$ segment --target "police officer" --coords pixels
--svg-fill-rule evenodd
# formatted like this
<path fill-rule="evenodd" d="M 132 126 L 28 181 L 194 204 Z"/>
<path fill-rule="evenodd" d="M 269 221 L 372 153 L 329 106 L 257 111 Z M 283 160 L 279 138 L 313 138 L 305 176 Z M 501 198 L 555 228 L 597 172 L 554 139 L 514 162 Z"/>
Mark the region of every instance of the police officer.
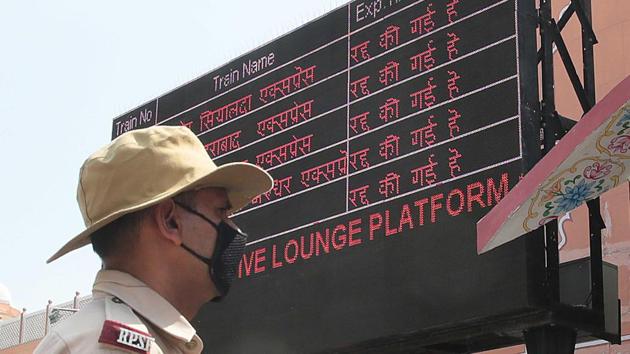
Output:
<path fill-rule="evenodd" d="M 202 144 L 188 128 L 158 126 L 125 133 L 89 157 L 81 167 L 77 196 L 78 202 L 87 228 L 67 243 L 47 261 L 52 261 L 67 253 L 90 243 L 102 260 L 103 268 L 98 272 L 93 288 L 93 299 L 85 308 L 53 328 L 38 346 L 35 353 L 201 353 L 203 343 L 189 322 L 206 302 L 219 300 L 228 293 L 245 246 L 246 237 L 230 219 L 230 215 L 272 187 L 272 179 L 265 171 L 254 165 L 246 163 L 232 163 L 216 166 L 206 152 Z"/>

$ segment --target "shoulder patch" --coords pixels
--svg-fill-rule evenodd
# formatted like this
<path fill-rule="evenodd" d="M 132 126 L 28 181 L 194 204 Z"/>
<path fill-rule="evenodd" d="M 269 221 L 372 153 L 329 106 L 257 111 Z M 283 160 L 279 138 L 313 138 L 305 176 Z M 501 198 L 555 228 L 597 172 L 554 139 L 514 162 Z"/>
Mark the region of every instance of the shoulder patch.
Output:
<path fill-rule="evenodd" d="M 148 333 L 143 332 L 116 321 L 106 320 L 104 323 L 98 342 L 101 343 L 106 344 L 129 351 L 139 353 L 149 353 L 154 338 Z"/>

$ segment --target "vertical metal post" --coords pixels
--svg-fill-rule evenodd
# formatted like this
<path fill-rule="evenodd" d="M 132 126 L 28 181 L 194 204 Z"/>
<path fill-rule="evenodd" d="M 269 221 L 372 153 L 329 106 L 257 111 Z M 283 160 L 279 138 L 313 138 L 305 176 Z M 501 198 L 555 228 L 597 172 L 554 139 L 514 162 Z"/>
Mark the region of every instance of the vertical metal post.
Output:
<path fill-rule="evenodd" d="M 600 207 L 599 198 L 587 202 L 589 213 L 589 225 L 590 247 L 590 263 L 591 285 L 591 290 L 592 308 L 603 316 L 604 307 L 603 286 L 603 258 L 601 234 L 601 229 L 605 227 L 600 212 Z"/>
<path fill-rule="evenodd" d="M 50 316 L 52 301 L 48 299 L 48 303 L 46 307 L 45 320 L 45 334 L 47 334 L 49 330 L 50 322 Z"/>
<path fill-rule="evenodd" d="M 539 16 L 540 20 L 540 28 L 541 44 L 543 53 L 542 70 L 542 98 L 541 107 L 543 119 L 542 125 L 545 133 L 545 150 L 547 151 L 554 145 L 548 146 L 547 141 L 552 139 L 547 139 L 547 131 L 546 127 L 549 119 L 555 113 L 554 78 L 553 56 L 552 47 L 552 36 L 549 32 L 548 27 L 552 17 L 551 12 L 551 0 L 540 0 Z"/>
<path fill-rule="evenodd" d="M 558 222 L 555 220 L 545 224 L 546 247 L 547 261 L 547 274 L 548 296 L 549 303 L 551 306 L 560 302 L 560 290 L 559 292 L 560 284 L 559 267 L 558 232 Z"/>
<path fill-rule="evenodd" d="M 19 333 L 18 344 L 22 344 L 23 343 L 24 329 L 24 315 L 26 311 L 26 308 L 23 308 L 21 313 L 20 316 L 20 322 Z"/>
<path fill-rule="evenodd" d="M 591 37 L 591 31 L 584 23 L 582 26 L 582 43 L 583 65 L 584 88 L 586 95 L 591 107 L 594 106 L 596 98 L 595 87 L 594 60 L 593 46 L 595 38 Z M 591 0 L 580 0 L 582 8 L 586 17 L 592 26 L 591 4 Z"/>
<path fill-rule="evenodd" d="M 601 231 L 605 226 L 600 211 L 600 203 L 599 198 L 597 198 L 587 203 L 589 211 L 589 229 L 591 261 L 590 267 L 591 279 L 592 308 L 597 311 L 603 312 L 604 307 L 603 292 L 603 257 L 602 248 Z M 580 4 L 585 17 L 589 23 L 582 23 L 582 46 L 584 89 L 586 97 L 591 106 L 595 105 L 596 95 L 595 89 L 594 56 L 593 47 L 595 39 L 591 36 L 592 19 L 591 0 L 580 0 Z"/>
<path fill-rule="evenodd" d="M 550 28 L 552 18 L 551 7 L 551 0 L 540 0 L 540 7 L 539 11 L 541 43 L 543 56 L 542 65 L 542 100 L 541 104 L 542 120 L 542 126 L 544 139 L 543 144 L 544 144 L 543 155 L 553 148 L 559 136 L 559 121 L 555 107 L 554 82 L 553 54 L 552 47 L 552 35 Z M 549 222 L 545 227 L 547 264 L 547 277 L 546 281 L 548 298 L 549 303 L 552 305 L 559 302 L 559 259 L 557 229 L 557 221 Z"/>

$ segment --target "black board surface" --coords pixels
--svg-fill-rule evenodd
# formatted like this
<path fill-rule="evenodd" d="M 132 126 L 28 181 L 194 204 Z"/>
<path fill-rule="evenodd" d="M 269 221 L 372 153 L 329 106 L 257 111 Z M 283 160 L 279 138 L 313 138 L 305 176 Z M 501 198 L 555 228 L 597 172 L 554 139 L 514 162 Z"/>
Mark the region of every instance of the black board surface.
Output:
<path fill-rule="evenodd" d="M 293 31 L 113 120 L 112 139 L 128 130 L 159 124 L 187 126 L 196 133 L 218 165 L 242 160 L 265 167 L 275 179 L 274 188 L 234 215 L 237 222 L 250 236 L 233 291 L 221 304 L 207 304 L 194 322 L 211 353 L 286 353 L 323 351 L 390 336 L 471 321 L 513 312 L 528 306 L 528 267 L 525 241 L 519 240 L 481 257 L 476 254 L 475 223 L 513 187 L 530 164 L 525 160 L 533 139 L 530 116 L 522 111 L 527 98 L 523 88 L 537 85 L 520 73 L 524 69 L 535 71 L 534 59 L 519 56 L 524 45 L 531 46 L 533 27 L 519 35 L 518 6 L 533 8 L 532 0 L 381 0 L 351 2 Z"/>

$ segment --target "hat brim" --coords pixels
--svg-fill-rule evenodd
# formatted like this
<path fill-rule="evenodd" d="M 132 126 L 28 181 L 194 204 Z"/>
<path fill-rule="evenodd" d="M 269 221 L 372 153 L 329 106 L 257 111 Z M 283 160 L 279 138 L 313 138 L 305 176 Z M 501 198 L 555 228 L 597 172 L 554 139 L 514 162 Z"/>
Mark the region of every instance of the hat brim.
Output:
<path fill-rule="evenodd" d="M 210 187 L 218 187 L 225 188 L 231 205 L 230 212 L 234 212 L 246 206 L 255 197 L 270 190 L 273 186 L 273 179 L 267 172 L 255 165 L 242 162 L 224 164 L 202 177 L 183 186 L 169 190 L 148 201 L 115 212 L 95 222 L 64 245 L 46 261 L 49 263 L 70 252 L 91 243 L 90 235 L 94 232 L 122 216 L 157 204 L 182 192 Z"/>

